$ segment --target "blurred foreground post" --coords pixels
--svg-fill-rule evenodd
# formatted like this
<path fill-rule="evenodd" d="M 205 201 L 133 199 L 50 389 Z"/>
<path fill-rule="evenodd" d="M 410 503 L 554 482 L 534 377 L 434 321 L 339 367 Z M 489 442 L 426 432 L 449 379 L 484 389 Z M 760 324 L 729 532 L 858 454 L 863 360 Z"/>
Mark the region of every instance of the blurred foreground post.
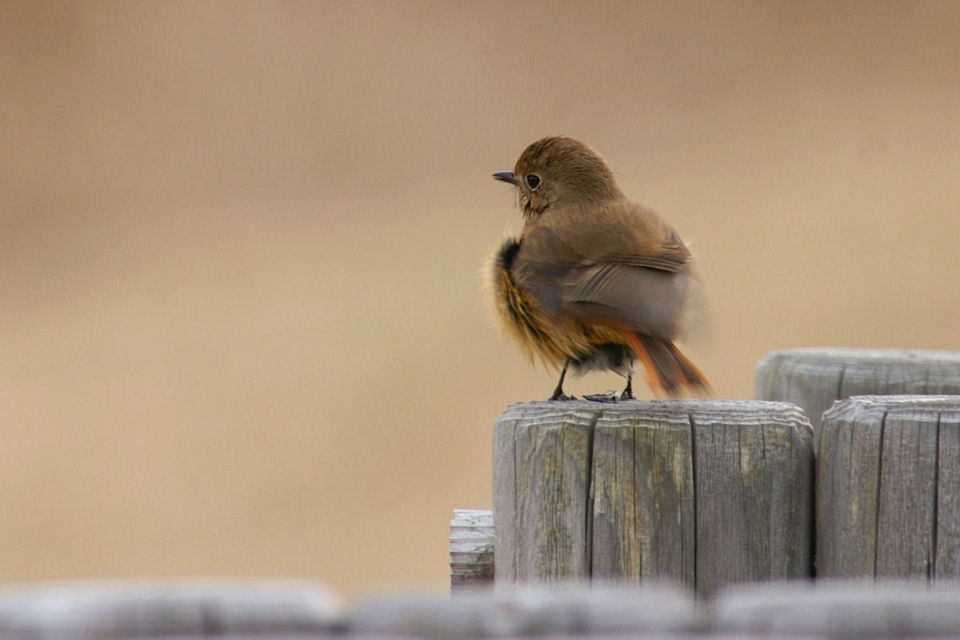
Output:
<path fill-rule="evenodd" d="M 724 638 L 786 639 L 791 638 L 834 638 L 848 640 L 860 639 L 957 637 L 960 632 L 960 584 L 953 582 L 936 586 L 913 582 L 887 582 L 881 583 L 827 580 L 813 582 L 797 581 L 786 583 L 741 585 L 723 590 L 712 604 L 709 625 L 712 633 Z"/>
<path fill-rule="evenodd" d="M 960 396 L 868 396 L 851 398 L 837 404 L 824 414 L 821 426 L 817 480 L 817 574 L 823 576 L 921 577 L 925 578 L 960 577 Z"/>
<path fill-rule="evenodd" d="M 148 581 L 133 580 L 83 581 L 31 586 L 10 586 L 0 590 L 0 636 L 7 638 L 83 638 L 200 637 L 206 635 L 221 635 L 271 637 L 299 634 L 325 636 L 334 632 L 339 622 L 339 606 L 325 589 L 307 582 L 292 580 L 268 581 L 233 580 L 180 580 Z"/>
<path fill-rule="evenodd" d="M 806 412 L 815 431 L 819 428 L 821 416 L 835 401 L 858 395 L 889 395 L 902 394 L 921 395 L 960 394 L 960 353 L 954 352 L 914 350 L 823 348 L 803 348 L 773 352 L 757 365 L 755 380 L 755 397 L 760 400 L 784 401 L 798 405 Z"/>
<path fill-rule="evenodd" d="M 789 404 L 753 401 L 681 400 L 676 401 L 601 403 L 581 401 L 512 404 L 499 418 L 494 429 L 494 501 L 497 581 L 507 583 L 554 581 L 570 577 L 617 578 L 663 578 L 677 580 L 707 595 L 722 584 L 760 579 L 806 577 L 812 570 L 813 459 L 811 426 L 798 408 Z"/>
<path fill-rule="evenodd" d="M 690 593 L 668 585 L 647 585 L 629 588 L 617 585 L 595 585 L 572 583 L 561 585 L 539 585 L 507 590 L 466 589 L 452 597 L 439 597 L 410 593 L 372 598 L 358 604 L 349 617 L 344 638 L 355 637 L 362 640 L 513 638 L 577 639 L 648 638 L 652 639 L 687 638 L 698 628 L 699 622 L 694 601 Z"/>

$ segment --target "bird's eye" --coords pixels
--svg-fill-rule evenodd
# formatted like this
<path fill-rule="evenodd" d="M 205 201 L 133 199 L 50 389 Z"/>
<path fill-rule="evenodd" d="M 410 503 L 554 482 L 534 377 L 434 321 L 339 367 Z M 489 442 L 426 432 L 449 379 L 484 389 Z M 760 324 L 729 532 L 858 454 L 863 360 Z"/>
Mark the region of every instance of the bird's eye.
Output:
<path fill-rule="evenodd" d="M 540 177 L 534 174 L 526 175 L 526 181 L 528 185 L 531 190 L 535 190 L 541 183 Z"/>

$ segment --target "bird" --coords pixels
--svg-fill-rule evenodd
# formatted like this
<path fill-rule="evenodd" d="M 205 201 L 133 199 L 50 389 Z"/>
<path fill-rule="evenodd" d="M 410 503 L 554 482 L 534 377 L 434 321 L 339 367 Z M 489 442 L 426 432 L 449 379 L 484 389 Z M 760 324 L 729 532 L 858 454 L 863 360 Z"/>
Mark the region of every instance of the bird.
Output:
<path fill-rule="evenodd" d="M 568 368 L 580 375 L 593 370 L 612 370 L 627 379 L 623 393 L 586 395 L 589 400 L 615 401 L 635 399 L 632 387 L 634 362 L 642 362 L 650 388 L 658 397 L 711 391 L 706 377 L 673 343 L 681 332 L 694 280 L 691 252 L 676 231 L 657 213 L 628 199 L 620 189 L 610 168 L 600 155 L 584 143 L 567 136 L 549 136 L 533 142 L 523 151 L 512 171 L 497 171 L 492 177 L 515 187 L 524 223 L 519 237 L 506 237 L 494 253 L 488 276 L 496 312 L 530 358 L 560 370 L 559 380 L 549 400 L 574 400 L 562 390 Z"/>

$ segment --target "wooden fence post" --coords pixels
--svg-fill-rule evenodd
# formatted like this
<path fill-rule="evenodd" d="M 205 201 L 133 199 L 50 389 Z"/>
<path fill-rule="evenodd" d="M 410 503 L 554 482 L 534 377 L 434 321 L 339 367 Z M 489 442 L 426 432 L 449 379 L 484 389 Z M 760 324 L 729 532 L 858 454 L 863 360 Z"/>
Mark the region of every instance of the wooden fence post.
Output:
<path fill-rule="evenodd" d="M 681 400 L 606 404 L 581 401 L 523 403 L 510 406 L 496 423 L 494 434 L 494 500 L 497 582 L 553 581 L 564 577 L 625 578 L 670 578 L 695 587 L 702 596 L 725 583 L 760 579 L 810 576 L 812 565 L 813 461 L 811 425 L 797 407 L 784 403 L 749 401 Z"/>
<path fill-rule="evenodd" d="M 494 527 L 492 510 L 477 510 L 455 509 L 453 518 L 450 525 L 450 555 L 451 591 L 457 591 L 465 587 L 473 587 L 492 584 L 494 577 Z"/>
<path fill-rule="evenodd" d="M 405 594 L 370 598 L 360 602 L 352 611 L 346 625 L 346 639 L 433 638 L 453 639 L 496 638 L 614 638 L 688 638 L 697 628 L 699 623 L 693 599 L 688 592 L 665 585 L 646 585 L 641 588 L 625 588 L 614 585 L 573 584 L 542 585 L 503 590 L 466 590 L 451 597 Z"/>
<path fill-rule="evenodd" d="M 817 576 L 960 577 L 960 396 L 863 396 L 840 401 L 824 414 L 821 427 L 817 481 Z"/>
<path fill-rule="evenodd" d="M 755 395 L 756 399 L 789 402 L 797 405 L 805 411 L 815 431 L 818 431 L 822 413 L 831 407 L 834 401 L 858 395 L 889 395 L 902 394 L 921 395 L 960 394 L 960 353 L 953 352 L 917 350 L 824 348 L 802 348 L 773 352 L 757 365 L 755 379 Z"/>
<path fill-rule="evenodd" d="M 339 606 L 326 590 L 309 582 L 293 580 L 176 580 L 91 580 L 35 585 L 8 586 L 0 591 L 0 638 L 79 638 L 200 637 L 206 634 L 241 637 L 282 637 L 298 634 L 314 634 L 320 638 L 336 632 L 342 620 Z"/>
<path fill-rule="evenodd" d="M 859 639 L 956 637 L 960 631 L 960 585 L 952 584 L 933 587 L 924 583 L 894 581 L 878 583 L 858 581 L 818 580 L 814 582 L 773 583 L 746 585 L 723 589 L 711 606 L 710 634 L 705 637 L 740 638 L 831 638 L 850 640 Z"/>
<path fill-rule="evenodd" d="M 494 451 L 493 472 L 496 545 L 496 574 L 502 583 L 536 579 L 544 581 L 583 577 L 590 575 L 588 500 L 592 436 L 597 414 L 596 404 L 584 402 L 536 402 L 511 405 L 498 419 L 494 428 Z"/>

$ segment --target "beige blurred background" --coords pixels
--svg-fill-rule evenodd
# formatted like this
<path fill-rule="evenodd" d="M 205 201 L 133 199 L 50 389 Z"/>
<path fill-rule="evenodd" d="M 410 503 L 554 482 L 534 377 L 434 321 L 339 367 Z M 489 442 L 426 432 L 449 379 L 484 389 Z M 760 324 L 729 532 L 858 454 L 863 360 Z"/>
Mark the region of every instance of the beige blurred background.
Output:
<path fill-rule="evenodd" d="M 513 195 L 489 174 L 510 168 L 526 144 L 544 135 L 566 132 L 604 153 L 628 195 L 661 211 L 695 247 L 711 307 L 710 337 L 687 350 L 723 397 L 751 397 L 754 364 L 773 348 L 819 345 L 960 349 L 960 275 L 956 250 L 960 225 L 960 4 L 949 2 L 823 3 L 232 2 L 1 2 L 0 28 L 0 581 L 100 576 L 304 576 L 324 581 L 348 599 L 395 585 L 443 586 L 447 579 L 447 530 L 452 508 L 489 507 L 491 424 L 508 403 L 548 396 L 555 374 L 531 367 L 492 321 L 481 292 L 481 267 L 503 233 L 520 228 Z M 617 377 L 594 375 L 569 385 L 576 394 L 620 387 Z"/>

